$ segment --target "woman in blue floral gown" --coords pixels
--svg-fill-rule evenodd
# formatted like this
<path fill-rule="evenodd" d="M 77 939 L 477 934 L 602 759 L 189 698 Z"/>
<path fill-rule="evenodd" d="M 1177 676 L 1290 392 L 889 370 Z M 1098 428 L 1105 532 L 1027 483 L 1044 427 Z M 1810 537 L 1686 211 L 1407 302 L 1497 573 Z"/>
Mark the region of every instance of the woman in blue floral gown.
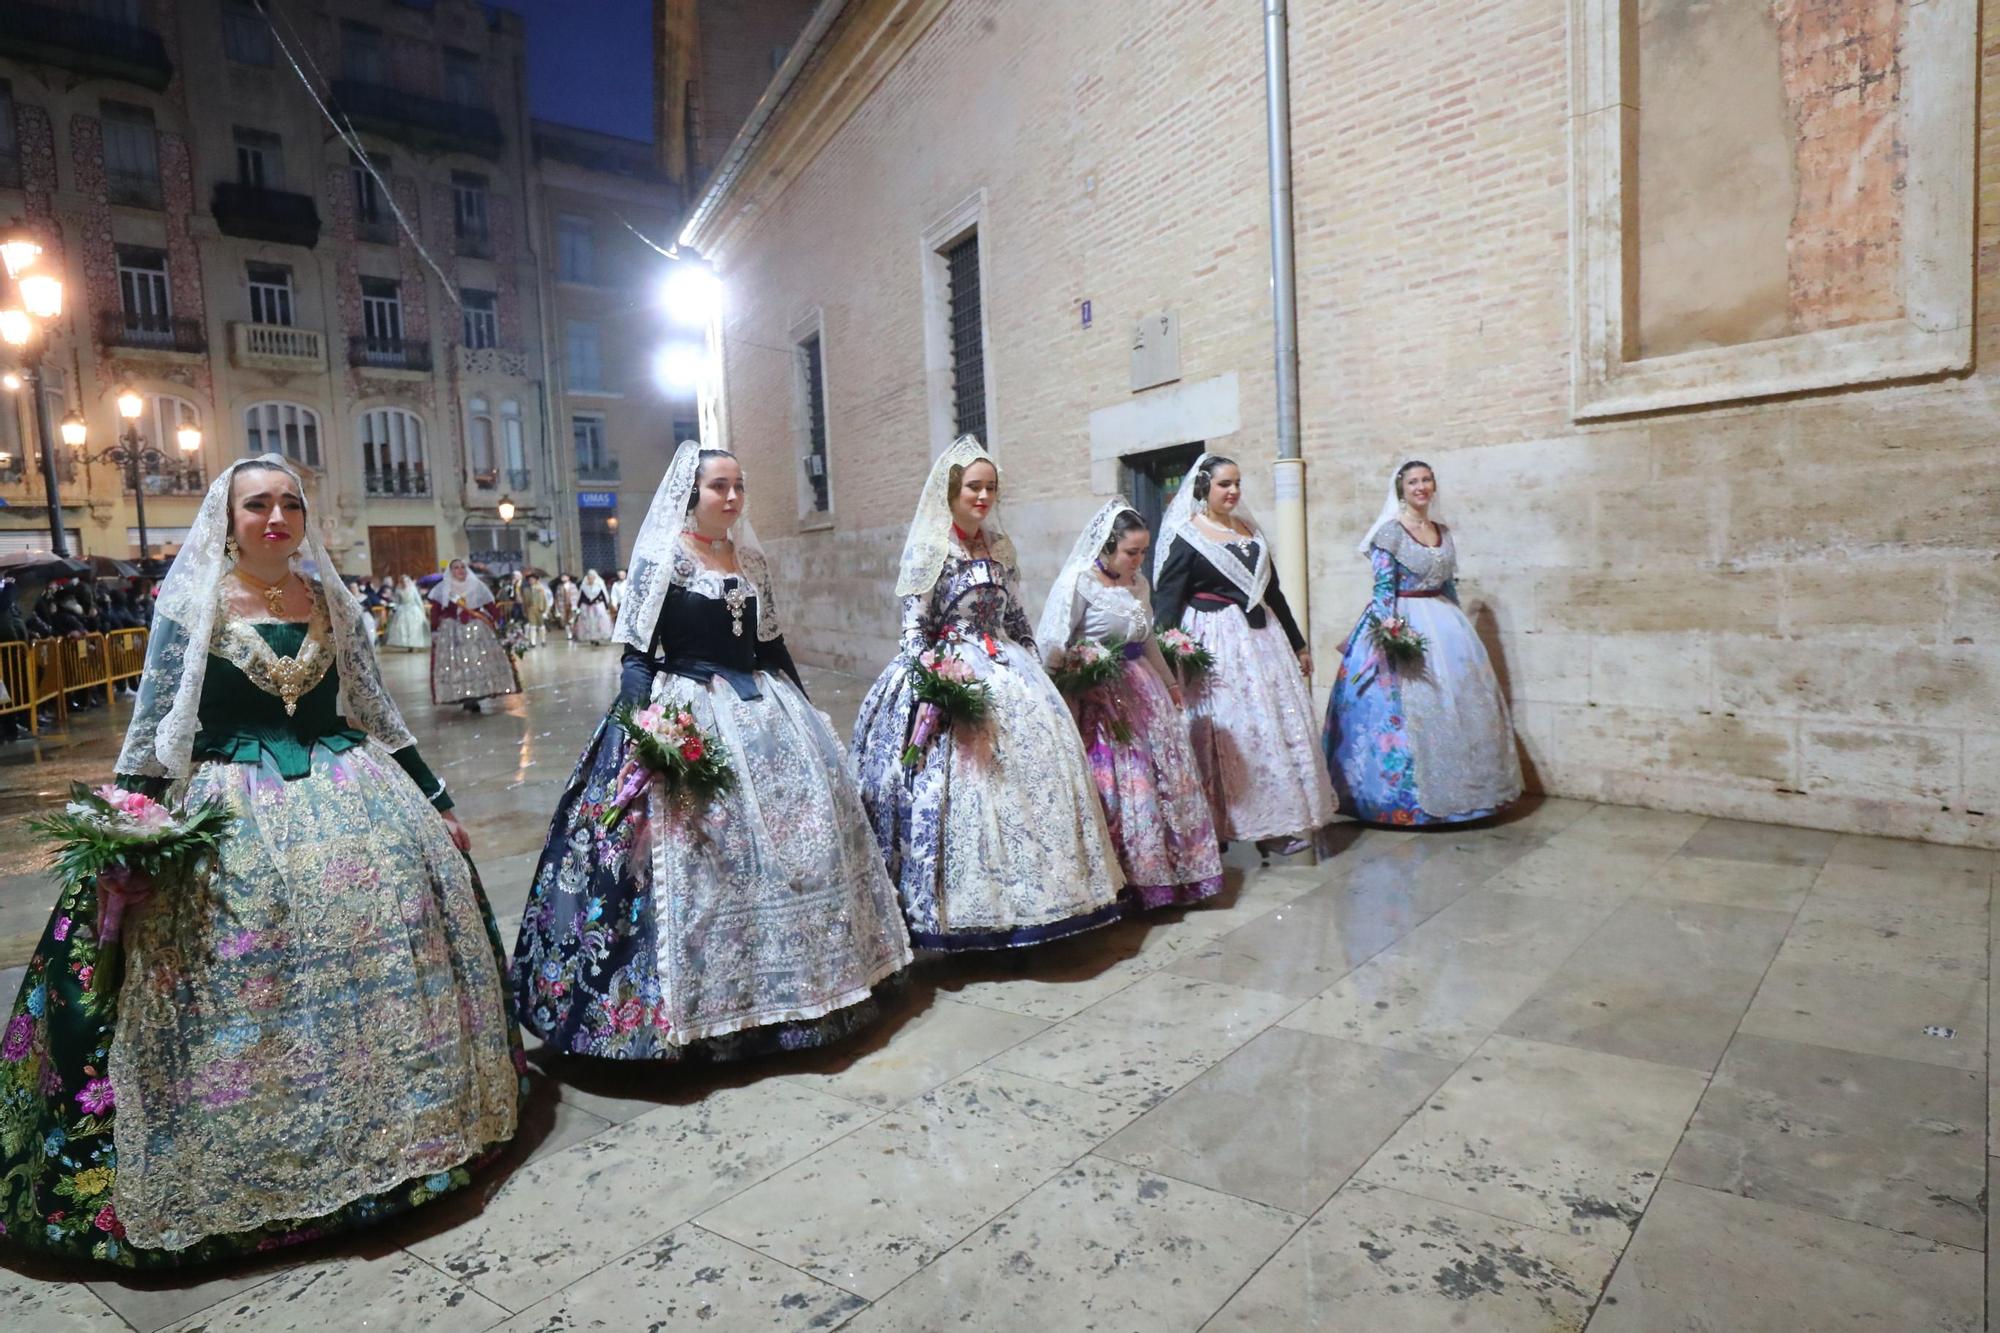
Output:
<path fill-rule="evenodd" d="M 1456 597 L 1456 544 L 1450 529 L 1431 516 L 1437 481 L 1428 464 L 1410 460 L 1394 473 L 1387 503 L 1357 550 L 1371 560 L 1375 581 L 1370 603 L 1347 640 L 1326 715 L 1322 745 L 1342 811 L 1366 822 L 1401 825 L 1456 824 L 1490 816 L 1519 798 L 1523 784 L 1509 713 L 1488 655 Z M 1373 640 L 1375 625 L 1401 620 L 1427 642 L 1422 663 L 1398 667 L 1386 659 Z"/>
<path fill-rule="evenodd" d="M 733 455 L 689 442 L 678 450 L 637 538 L 631 585 L 614 632 L 626 651 L 618 707 L 655 703 L 688 715 L 722 746 L 735 787 L 690 809 L 653 779 L 628 807 L 617 802 L 632 745 L 609 713 L 587 745 L 558 804 L 528 897 L 510 979 L 523 1023 L 558 1052 L 614 1059 L 674 1062 L 732 1059 L 828 1044 L 860 1030 L 879 1017 L 878 993 L 897 979 L 912 957 L 893 891 L 875 851 L 843 751 L 826 718 L 807 701 L 781 633 L 771 571 L 746 517 L 741 469 Z"/>
<path fill-rule="evenodd" d="M 378 675 L 369 618 L 342 582 L 310 580 L 289 565 L 303 538 L 318 570 L 333 568 L 306 519 L 303 483 L 280 458 L 235 463 L 213 483 L 160 594 L 145 671 L 117 769 L 120 784 L 175 803 L 219 800 L 236 820 L 204 878 L 126 909 L 122 942 L 104 941 L 97 881 L 63 890 L 0 1039 L 0 1218 L 8 1243 L 143 1269 L 222 1259 L 373 1223 L 466 1185 L 476 1164 L 514 1136 L 519 1098 L 519 1039 L 507 1009 L 499 940 L 447 794 L 424 763 Z"/>
<path fill-rule="evenodd" d="M 969 435 L 956 441 L 933 465 L 906 542 L 896 590 L 902 601 L 901 655 L 884 670 L 862 703 L 853 736 L 853 753 L 877 842 L 900 892 L 915 944 L 945 951 L 1032 945 L 1116 920 L 1123 881 L 1082 744 L 1066 704 L 1045 673 L 1021 603 L 1014 549 L 993 520 L 999 489 L 999 467 Z M 926 745 L 914 769 L 903 762 L 919 709 L 908 671 L 926 651 L 958 659 L 985 685 L 989 701 L 986 720 L 955 725 Z"/>

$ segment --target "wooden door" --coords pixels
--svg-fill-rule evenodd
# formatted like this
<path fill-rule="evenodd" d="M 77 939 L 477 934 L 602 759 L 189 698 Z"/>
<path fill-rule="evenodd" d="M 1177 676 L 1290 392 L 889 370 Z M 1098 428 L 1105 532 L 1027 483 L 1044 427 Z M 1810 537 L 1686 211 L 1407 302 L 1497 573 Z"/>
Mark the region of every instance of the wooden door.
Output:
<path fill-rule="evenodd" d="M 436 530 L 429 526 L 372 526 L 368 529 L 371 571 L 376 580 L 404 575 L 419 577 L 437 570 Z"/>

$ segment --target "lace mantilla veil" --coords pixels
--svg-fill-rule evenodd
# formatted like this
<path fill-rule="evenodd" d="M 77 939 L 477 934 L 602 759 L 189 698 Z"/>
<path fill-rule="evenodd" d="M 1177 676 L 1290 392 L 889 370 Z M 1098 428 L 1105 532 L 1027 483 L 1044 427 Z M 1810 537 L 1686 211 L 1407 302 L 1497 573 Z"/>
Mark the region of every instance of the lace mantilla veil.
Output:
<path fill-rule="evenodd" d="M 1248 568 L 1237 558 L 1224 552 L 1221 544 L 1208 537 L 1194 523 L 1196 508 L 1194 493 L 1196 480 L 1203 466 L 1219 456 L 1204 452 L 1185 475 L 1163 517 L 1157 540 L 1158 561 L 1164 562 L 1174 538 L 1184 537 L 1207 558 L 1217 571 L 1237 586 L 1254 606 L 1261 602 L 1269 582 L 1273 556 L 1270 541 L 1246 504 L 1239 501 L 1233 515 L 1252 530 L 1260 544 L 1258 558 L 1254 568 Z"/>
<path fill-rule="evenodd" d="M 630 576 L 614 627 L 614 640 L 647 653 L 670 585 L 692 564 L 681 549 L 680 535 L 688 527 L 703 449 L 697 441 L 680 443 L 643 520 L 631 555 Z M 774 605 L 767 559 L 750 520 L 747 503 L 728 532 L 744 576 L 758 588 L 758 640 L 769 641 L 781 633 Z M 711 456 L 731 456 L 721 449 L 708 449 Z"/>
<path fill-rule="evenodd" d="M 1073 620 L 1079 580 L 1092 568 L 1121 513 L 1135 510 L 1121 493 L 1101 507 L 1086 525 L 1057 576 L 1046 601 L 1036 629 L 1036 641 L 1047 650 L 1066 644 Z"/>
<path fill-rule="evenodd" d="M 964 435 L 955 440 L 934 462 L 920 496 L 901 557 L 895 590 L 898 597 L 926 594 L 935 585 L 949 555 L 953 521 L 950 490 L 952 468 L 964 468 L 981 460 L 994 467 L 997 481 L 1002 469 L 974 436 Z M 993 558 L 1010 569 L 1018 567 L 1014 549 L 999 522 L 999 508 L 997 503 L 986 519 L 982 529 Z"/>
<path fill-rule="evenodd" d="M 1397 479 L 1405 468 L 1419 463 L 1428 468 L 1428 464 L 1412 457 L 1400 461 L 1391 473 L 1388 483 L 1385 503 L 1375 518 L 1363 532 L 1354 550 L 1365 559 L 1370 556 L 1375 534 L 1387 523 L 1400 519 L 1401 502 L 1397 494 Z M 1429 513 L 1433 522 L 1438 521 L 1434 502 Z"/>
<path fill-rule="evenodd" d="M 279 455 L 267 454 L 231 463 L 213 481 L 159 590 L 145 665 L 132 718 L 114 771 L 122 775 L 183 779 L 188 775 L 206 669 L 221 610 L 222 581 L 235 565 L 226 553 L 231 489 L 236 471 L 248 467 L 276 469 L 291 477 L 303 500 L 307 488 L 297 472 Z M 301 553 L 318 574 L 317 584 L 328 608 L 342 715 L 393 752 L 415 743 L 395 702 L 382 682 L 373 644 L 373 623 L 352 592 L 337 575 L 307 508 Z"/>
<path fill-rule="evenodd" d="M 484 581 L 468 569 L 464 579 L 455 579 L 448 567 L 444 575 L 428 592 L 429 600 L 441 606 L 447 606 L 462 600 L 468 610 L 479 610 L 495 601 L 494 595 Z"/>

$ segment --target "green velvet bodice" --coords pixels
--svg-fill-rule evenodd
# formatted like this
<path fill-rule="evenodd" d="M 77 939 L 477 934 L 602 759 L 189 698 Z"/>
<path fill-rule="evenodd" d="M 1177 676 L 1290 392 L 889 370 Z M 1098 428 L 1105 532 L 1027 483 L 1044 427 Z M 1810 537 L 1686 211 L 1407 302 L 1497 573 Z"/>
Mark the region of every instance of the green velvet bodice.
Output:
<path fill-rule="evenodd" d="M 257 687 L 241 669 L 219 654 L 210 654 L 199 707 L 200 728 L 193 743 L 192 758 L 254 763 L 267 754 L 286 780 L 296 780 L 310 772 L 312 748 L 316 745 L 330 753 L 339 753 L 365 742 L 365 733 L 349 724 L 338 712 L 339 673 L 330 668 L 317 684 L 298 699 L 295 713 L 287 714 L 282 698 Z M 306 637 L 305 623 L 259 622 L 251 627 L 280 657 L 296 656 Z"/>

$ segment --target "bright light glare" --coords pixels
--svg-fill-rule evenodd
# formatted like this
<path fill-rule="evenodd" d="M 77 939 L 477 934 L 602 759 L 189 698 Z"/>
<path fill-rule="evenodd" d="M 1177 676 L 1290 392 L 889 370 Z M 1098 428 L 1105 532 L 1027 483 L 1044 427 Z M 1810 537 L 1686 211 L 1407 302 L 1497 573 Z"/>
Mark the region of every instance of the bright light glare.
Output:
<path fill-rule="evenodd" d="M 671 267 L 662 287 L 662 305 L 669 319 L 675 323 L 690 328 L 706 328 L 721 310 L 722 282 L 711 269 L 697 261 L 681 260 Z"/>
<path fill-rule="evenodd" d="M 80 416 L 73 412 L 64 418 L 59 427 L 61 438 L 65 444 L 74 447 L 80 447 L 87 442 L 87 425 Z"/>
<path fill-rule="evenodd" d="M 678 343 L 667 346 L 658 356 L 655 366 L 656 376 L 663 387 L 670 391 L 683 393 L 698 390 L 708 379 L 711 369 L 710 359 L 705 348 L 697 344 Z"/>
<path fill-rule="evenodd" d="M 0 376 L 0 387 L 9 393 L 18 392 L 22 386 L 23 381 L 19 375 L 13 372 L 7 372 Z"/>
<path fill-rule="evenodd" d="M 134 390 L 126 389 L 118 394 L 116 398 L 117 409 L 121 417 L 129 421 L 136 421 L 144 409 L 144 398 Z"/>
<path fill-rule="evenodd" d="M 33 327 L 27 311 L 16 309 L 0 310 L 0 341 L 15 347 L 25 346 L 32 337 Z"/>
<path fill-rule="evenodd" d="M 63 290 L 60 280 L 49 274 L 33 273 L 19 279 L 18 286 L 23 305 L 29 314 L 40 320 L 53 320 L 61 315 Z"/>
<path fill-rule="evenodd" d="M 201 449 L 202 433 L 199 427 L 191 423 L 185 423 L 178 427 L 176 434 L 179 448 L 185 453 L 191 454 Z"/>
<path fill-rule="evenodd" d="M 18 238 L 0 242 L 0 264 L 4 264 L 8 278 L 17 278 L 34 263 L 41 253 L 41 247 L 36 242 L 23 238 Z"/>

